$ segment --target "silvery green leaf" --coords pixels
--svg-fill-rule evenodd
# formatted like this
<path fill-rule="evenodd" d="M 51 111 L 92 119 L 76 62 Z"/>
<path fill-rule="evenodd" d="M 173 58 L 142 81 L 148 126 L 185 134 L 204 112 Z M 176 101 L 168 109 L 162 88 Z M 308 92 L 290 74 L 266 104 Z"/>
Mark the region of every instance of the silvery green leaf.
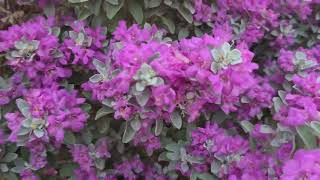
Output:
<path fill-rule="evenodd" d="M 75 144 L 76 142 L 76 138 L 74 134 L 70 131 L 64 131 L 64 144 L 68 144 L 66 145 L 71 144 Z"/>
<path fill-rule="evenodd" d="M 79 3 L 89 1 L 87 0 L 68 0 L 68 2 L 73 3 Z"/>
<path fill-rule="evenodd" d="M 142 107 L 144 107 L 147 103 L 150 97 L 150 91 L 147 89 L 146 89 L 140 94 L 136 95 L 136 99 L 138 104 Z"/>
<path fill-rule="evenodd" d="M 189 32 L 188 28 L 181 28 L 179 31 L 178 35 L 178 39 L 180 40 L 188 37 L 189 36 Z"/>
<path fill-rule="evenodd" d="M 134 131 L 139 131 L 141 127 L 141 123 L 139 118 L 135 118 L 130 121 L 130 125 Z"/>
<path fill-rule="evenodd" d="M 168 161 L 169 160 L 166 155 L 167 153 L 168 152 L 163 152 L 161 153 L 160 153 L 158 157 L 158 161 Z"/>
<path fill-rule="evenodd" d="M 104 79 L 103 75 L 99 74 L 96 74 L 92 76 L 89 78 L 89 81 L 93 83 L 97 83 L 103 81 L 103 77 Z"/>
<path fill-rule="evenodd" d="M 155 77 L 153 80 L 155 81 L 151 84 L 154 86 L 159 86 L 164 84 L 164 80 L 160 77 Z"/>
<path fill-rule="evenodd" d="M 70 176 L 74 175 L 74 171 L 77 167 L 78 169 L 78 165 L 74 163 L 65 163 L 64 165 L 63 163 L 59 169 L 59 175 L 63 177 L 72 177 Z"/>
<path fill-rule="evenodd" d="M 159 136 L 161 134 L 163 126 L 163 120 L 161 119 L 157 120 L 156 119 L 155 133 L 156 136 Z"/>
<path fill-rule="evenodd" d="M 307 58 L 306 54 L 305 53 L 301 51 L 297 51 L 295 54 L 295 58 L 298 60 L 306 60 Z"/>
<path fill-rule="evenodd" d="M 221 164 L 222 165 L 220 161 L 215 160 L 215 162 L 214 160 L 211 164 L 211 168 L 210 169 L 211 173 L 216 174 L 216 176 L 219 172 L 221 168 Z"/>
<path fill-rule="evenodd" d="M 44 12 L 47 17 L 51 17 L 55 16 L 55 4 L 53 2 L 49 1 L 48 1 L 45 6 L 43 10 Z"/>
<path fill-rule="evenodd" d="M 114 110 L 109 107 L 103 107 L 99 109 L 96 114 L 95 119 L 96 120 L 106 115 L 110 114 L 114 112 Z"/>
<path fill-rule="evenodd" d="M 139 81 L 139 83 L 138 81 L 135 85 L 135 89 L 140 92 L 144 91 L 145 87 L 144 83 L 143 83 Z"/>
<path fill-rule="evenodd" d="M 44 136 L 44 130 L 38 129 L 36 129 L 32 132 L 34 133 L 36 137 L 40 138 Z"/>
<path fill-rule="evenodd" d="M 60 27 L 54 27 L 50 28 L 50 34 L 51 34 L 58 37 L 59 36 L 61 31 Z"/>
<path fill-rule="evenodd" d="M 294 74 L 286 74 L 285 77 L 286 80 L 291 81 L 292 81 L 293 75 Z"/>
<path fill-rule="evenodd" d="M 122 140 L 123 143 L 127 143 L 131 141 L 132 140 L 134 136 L 136 131 L 134 130 L 128 122 L 126 122 L 125 130 L 123 135 Z"/>
<path fill-rule="evenodd" d="M 248 97 L 244 96 L 242 96 L 241 99 L 241 103 L 250 103 L 250 99 Z"/>
<path fill-rule="evenodd" d="M 280 90 L 279 89 L 278 94 L 281 100 L 284 104 L 287 104 L 285 97 L 286 97 L 286 92 L 282 90 Z"/>
<path fill-rule="evenodd" d="M 187 161 L 192 164 L 202 164 L 203 162 L 203 158 L 201 157 L 196 157 L 189 155 L 187 155 L 186 158 Z"/>
<path fill-rule="evenodd" d="M 308 126 L 304 125 L 305 126 L 300 126 L 296 128 L 297 131 L 299 136 L 302 140 L 304 144 L 307 149 L 313 149 L 317 147 L 317 140 L 315 136 L 313 135 L 311 130 Z"/>
<path fill-rule="evenodd" d="M 22 126 L 27 128 L 31 127 L 32 121 L 32 119 L 28 118 L 29 119 L 25 119 L 22 123 Z"/>
<path fill-rule="evenodd" d="M 178 152 L 167 152 L 166 155 L 167 158 L 172 161 L 176 161 L 180 159 L 180 156 Z"/>
<path fill-rule="evenodd" d="M 281 100 L 281 98 L 277 97 L 273 97 L 273 99 L 272 99 L 274 104 L 274 108 L 276 112 L 279 112 L 280 108 L 282 107 L 283 103 Z"/>
<path fill-rule="evenodd" d="M 105 166 L 105 159 L 95 159 L 94 162 L 96 168 L 100 170 L 103 170 Z"/>
<path fill-rule="evenodd" d="M 260 126 L 260 132 L 265 134 L 269 134 L 274 133 L 274 130 L 269 126 L 264 124 Z"/>
<path fill-rule="evenodd" d="M 320 122 L 316 121 L 311 121 L 309 125 L 314 131 L 319 137 L 320 135 Z"/>
<path fill-rule="evenodd" d="M 178 111 L 174 111 L 174 113 L 173 111 L 170 117 L 172 123 L 174 127 L 177 127 L 175 128 L 180 129 L 182 126 L 182 119 L 180 113 Z"/>
<path fill-rule="evenodd" d="M 142 24 L 143 20 L 143 10 L 141 6 L 138 1 L 129 1 L 129 6 L 128 4 L 129 11 L 134 18 L 138 24 Z"/>
<path fill-rule="evenodd" d="M 221 46 L 222 54 L 223 52 L 223 57 L 227 57 L 227 56 L 231 49 L 231 45 L 228 43 L 227 42 L 223 43 L 223 45 Z"/>
<path fill-rule="evenodd" d="M 213 49 L 210 51 L 214 61 L 218 61 L 220 58 L 221 57 L 223 56 L 222 51 L 221 51 L 217 49 Z"/>
<path fill-rule="evenodd" d="M 308 69 L 313 67 L 317 65 L 317 63 L 313 61 L 309 60 L 305 61 L 304 62 L 301 68 L 302 68 L 302 70 Z"/>
<path fill-rule="evenodd" d="M 197 173 L 197 178 L 201 180 L 219 180 L 216 178 L 212 175 L 208 173 Z"/>
<path fill-rule="evenodd" d="M 184 1 L 183 4 L 185 8 L 187 8 L 193 15 L 195 13 L 195 9 L 193 3 L 192 3 L 189 1 Z"/>
<path fill-rule="evenodd" d="M 193 21 L 193 16 L 190 11 L 186 8 L 182 6 L 178 6 L 177 11 L 178 9 L 178 11 L 184 18 L 187 22 L 191 24 Z"/>
<path fill-rule="evenodd" d="M 154 8 L 160 6 L 160 5 L 162 1 L 163 0 L 149 0 L 148 7 L 149 8 Z"/>
<path fill-rule="evenodd" d="M 29 43 L 32 45 L 32 50 L 34 50 L 38 49 L 40 42 L 41 41 L 33 40 Z"/>
<path fill-rule="evenodd" d="M 239 50 L 235 49 L 233 50 L 228 54 L 228 58 L 232 59 L 231 60 L 230 64 L 232 65 L 236 65 L 237 64 L 242 63 L 241 52 Z"/>
<path fill-rule="evenodd" d="M 189 170 L 189 166 L 188 166 L 187 162 L 182 162 L 180 167 L 181 167 L 182 172 L 187 172 Z"/>
<path fill-rule="evenodd" d="M 94 59 L 93 62 L 93 64 L 98 72 L 102 75 L 105 76 L 107 76 L 108 72 L 107 71 L 106 65 L 102 62 L 96 59 Z"/>
<path fill-rule="evenodd" d="M 25 41 L 17 41 L 17 43 L 16 41 L 14 45 L 16 49 L 21 50 L 25 49 L 29 46 L 28 45 Z"/>
<path fill-rule="evenodd" d="M 21 136 L 22 136 L 26 135 L 31 132 L 31 128 L 27 128 L 21 127 L 19 130 L 18 134 L 16 135 Z"/>
<path fill-rule="evenodd" d="M 95 0 L 95 1 L 89 4 L 89 8 L 92 13 L 97 17 L 99 15 L 101 6 L 102 0 Z"/>
<path fill-rule="evenodd" d="M 98 130 L 101 134 L 103 134 L 107 132 L 108 132 L 110 125 L 111 119 L 109 118 L 105 118 L 107 119 L 101 119 L 99 123 Z"/>
<path fill-rule="evenodd" d="M 0 89 L 6 90 L 10 89 L 10 85 L 5 79 L 0 76 Z"/>
<path fill-rule="evenodd" d="M 174 152 L 178 152 L 180 149 L 180 145 L 176 143 L 169 143 L 171 144 L 167 144 L 165 147 L 166 150 Z"/>
<path fill-rule="evenodd" d="M 114 101 L 112 99 L 108 98 L 104 100 L 103 99 L 102 104 L 108 106 L 109 107 L 113 107 L 114 103 Z"/>
<path fill-rule="evenodd" d="M 76 44 L 82 46 L 85 40 L 85 36 L 84 33 L 80 32 L 79 34 L 78 32 L 76 39 L 75 40 Z M 85 16 L 84 20 L 86 18 Z"/>
<path fill-rule="evenodd" d="M 2 163 L 1 165 L 0 163 L 0 168 L 1 172 L 8 172 L 9 168 L 8 168 L 7 164 Z"/>
<path fill-rule="evenodd" d="M 10 152 L 6 154 L 1 160 L 3 162 L 7 162 L 8 163 L 13 161 L 19 156 L 15 153 L 12 153 Z"/>
<path fill-rule="evenodd" d="M 219 64 L 213 61 L 211 64 L 210 70 L 215 74 L 218 73 L 218 72 L 221 68 Z"/>
<path fill-rule="evenodd" d="M 245 132 L 248 133 L 249 133 L 253 130 L 254 126 L 252 125 L 253 124 L 248 121 L 241 121 L 240 124 Z"/>
<path fill-rule="evenodd" d="M 24 117 L 29 118 L 31 118 L 31 113 L 29 111 L 30 108 L 28 104 L 25 100 L 21 99 L 17 99 L 16 102 L 16 104 L 18 108 Z"/>
<path fill-rule="evenodd" d="M 163 16 L 162 15 L 161 19 L 163 23 L 168 29 L 171 34 L 174 34 L 175 30 L 175 25 L 173 21 L 169 18 L 167 18 Z"/>
<path fill-rule="evenodd" d="M 107 2 L 113 5 L 118 5 L 119 4 L 119 0 L 104 0 Z"/>

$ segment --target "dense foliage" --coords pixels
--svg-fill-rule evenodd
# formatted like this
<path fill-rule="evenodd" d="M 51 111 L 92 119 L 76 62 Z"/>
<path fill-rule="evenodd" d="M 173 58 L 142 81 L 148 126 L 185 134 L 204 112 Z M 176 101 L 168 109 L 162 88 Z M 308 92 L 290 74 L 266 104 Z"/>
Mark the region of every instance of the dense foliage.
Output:
<path fill-rule="evenodd" d="M 320 0 L 119 0 L 0 0 L 0 29 L 0 36 L 0 179 L 14 180 L 63 179 L 96 180 L 135 179 L 158 180 L 176 179 L 209 180 L 221 179 L 232 180 L 320 180 L 320 35 Z"/>

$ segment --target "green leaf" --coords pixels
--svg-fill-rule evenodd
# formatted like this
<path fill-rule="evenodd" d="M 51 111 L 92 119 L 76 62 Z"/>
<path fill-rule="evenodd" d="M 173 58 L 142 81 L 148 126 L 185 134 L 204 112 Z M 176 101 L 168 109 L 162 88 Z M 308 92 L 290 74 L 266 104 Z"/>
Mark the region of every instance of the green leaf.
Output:
<path fill-rule="evenodd" d="M 163 16 L 162 15 L 161 19 L 163 23 L 168 29 L 171 34 L 174 34 L 175 30 L 175 25 L 173 21 L 169 18 L 167 18 Z"/>
<path fill-rule="evenodd" d="M 248 133 L 250 133 L 252 131 L 254 126 L 248 121 L 241 121 L 240 124 L 245 132 Z"/>
<path fill-rule="evenodd" d="M 311 121 L 313 122 L 310 122 L 309 126 L 311 127 L 318 136 L 320 136 L 320 122 L 316 121 Z"/>
<path fill-rule="evenodd" d="M 9 168 L 8 168 L 7 164 L 3 164 L 5 163 L 1 164 L 0 163 L 0 168 L 1 172 L 8 172 Z"/>
<path fill-rule="evenodd" d="M 176 161 L 180 159 L 180 154 L 177 152 L 167 152 L 166 155 L 167 158 L 172 161 Z"/>
<path fill-rule="evenodd" d="M 161 134 L 163 127 L 163 120 L 161 119 L 157 120 L 156 119 L 155 133 L 156 136 L 159 136 Z"/>
<path fill-rule="evenodd" d="M 112 109 L 108 107 L 103 107 L 99 109 L 96 114 L 95 119 L 96 120 L 102 117 L 112 113 L 114 112 L 113 109 Z"/>
<path fill-rule="evenodd" d="M 174 111 L 171 115 L 171 121 L 174 127 L 177 127 L 175 128 L 180 129 L 182 126 L 182 119 L 180 113 L 178 111 Z"/>
<path fill-rule="evenodd" d="M 187 172 L 189 170 L 189 166 L 188 166 L 187 162 L 182 162 L 180 167 L 181 167 L 182 172 Z"/>
<path fill-rule="evenodd" d="M 297 131 L 299 136 L 302 140 L 305 145 L 305 146 L 307 149 L 311 149 L 316 148 L 317 144 L 317 142 L 316 137 L 312 134 L 311 130 L 308 126 L 304 125 L 305 126 L 300 126 L 296 128 Z"/>
<path fill-rule="evenodd" d="M 27 128 L 21 127 L 17 135 L 19 136 L 23 136 L 28 134 L 31 130 L 31 128 Z"/>
<path fill-rule="evenodd" d="M 65 131 L 64 134 L 64 144 L 68 144 L 66 145 L 71 144 L 75 144 L 76 142 L 76 138 L 72 132 L 70 131 Z"/>
<path fill-rule="evenodd" d="M 307 57 L 305 53 L 301 51 L 297 51 L 295 54 L 295 58 L 299 60 L 303 60 L 307 59 Z"/>
<path fill-rule="evenodd" d="M 128 4 L 129 11 L 136 21 L 137 23 L 142 24 L 143 20 L 143 11 L 141 5 L 135 0 L 133 1 L 129 1 L 129 6 Z"/>
<path fill-rule="evenodd" d="M 211 173 L 216 174 L 216 176 L 219 172 L 221 168 L 221 164 L 222 165 L 220 161 L 216 160 L 212 162 L 211 165 L 211 170 L 210 168 Z"/>
<path fill-rule="evenodd" d="M 89 81 L 93 83 L 97 83 L 103 81 L 103 75 L 99 74 L 96 74 L 92 76 L 89 78 Z"/>
<path fill-rule="evenodd" d="M 71 163 L 67 164 L 62 164 L 60 169 L 59 170 L 59 175 L 62 177 L 72 177 L 70 176 L 74 175 L 74 171 L 77 167 L 78 169 L 78 165 L 74 163 Z"/>
<path fill-rule="evenodd" d="M 130 121 L 130 125 L 134 131 L 138 131 L 141 127 L 141 123 L 139 118 L 134 118 L 134 119 Z"/>
<path fill-rule="evenodd" d="M 93 60 L 93 64 L 98 72 L 102 75 L 106 76 L 108 74 L 106 66 L 102 61 L 95 59 Z"/>
<path fill-rule="evenodd" d="M 92 16 L 92 13 L 89 9 L 83 8 L 79 10 L 77 16 L 79 20 L 83 20 L 87 19 L 91 14 Z"/>
<path fill-rule="evenodd" d="M 149 8 L 154 8 L 160 6 L 160 5 L 162 1 L 163 0 L 149 0 L 148 7 Z"/>
<path fill-rule="evenodd" d="M 12 153 L 10 152 L 6 154 L 1 160 L 3 162 L 8 162 L 6 163 L 14 161 L 18 156 L 16 153 Z"/>
<path fill-rule="evenodd" d="M 140 94 L 136 95 L 136 99 L 138 104 L 142 107 L 144 107 L 147 103 L 150 97 L 150 91 L 147 89 L 146 89 Z"/>
<path fill-rule="evenodd" d="M 16 102 L 18 108 L 22 114 L 24 116 L 28 118 L 32 117 L 31 116 L 31 113 L 29 111 L 29 106 L 27 102 L 25 100 L 21 99 L 17 99 Z"/>
<path fill-rule="evenodd" d="M 283 104 L 283 101 L 282 103 L 281 98 L 277 97 L 273 97 L 273 99 L 272 99 L 274 104 L 274 108 L 276 112 L 279 112 L 280 109 Z"/>
<path fill-rule="evenodd" d="M 106 133 L 107 132 L 108 132 L 110 125 L 110 123 L 112 119 L 108 118 L 104 119 L 100 119 L 98 124 L 100 125 L 97 127 L 99 132 L 102 134 Z"/>
<path fill-rule="evenodd" d="M 113 5 L 119 5 L 119 0 L 104 0 L 107 2 Z"/>
<path fill-rule="evenodd" d="M 127 143 L 131 141 L 132 140 L 134 136 L 136 131 L 133 129 L 129 123 L 130 122 L 126 122 L 126 125 L 125 130 L 123 135 L 122 140 L 123 143 Z"/>
<path fill-rule="evenodd" d="M 169 143 L 171 144 L 167 144 L 165 147 L 166 150 L 174 152 L 178 152 L 180 149 L 180 145 L 176 143 Z"/>
<path fill-rule="evenodd" d="M 34 133 L 36 137 L 40 138 L 44 136 L 44 130 L 38 129 L 36 129 L 32 132 Z"/>
<path fill-rule="evenodd" d="M 112 19 L 119 11 L 122 8 L 124 0 L 121 0 L 121 3 L 117 5 L 115 5 L 105 2 L 104 5 L 104 10 L 105 8 L 106 14 L 108 19 Z"/>
<path fill-rule="evenodd" d="M 93 13 L 97 16 L 98 16 L 100 12 L 100 8 L 101 6 L 102 0 L 95 0 L 95 1 L 89 4 L 89 7 L 91 11 L 91 13 Z"/>
<path fill-rule="evenodd" d="M 179 6 L 177 9 L 179 13 L 183 16 L 186 21 L 190 24 L 193 22 L 193 16 L 189 10 L 182 6 Z"/>
<path fill-rule="evenodd" d="M 68 0 L 68 2 L 72 3 L 76 3 L 87 2 L 89 0 Z"/>
<path fill-rule="evenodd" d="M 96 166 L 99 170 L 103 170 L 105 166 L 105 159 L 95 159 L 94 164 L 95 162 L 95 168 Z"/>
<path fill-rule="evenodd" d="M 51 17 L 55 16 L 55 5 L 52 1 L 48 1 L 45 6 L 44 8 L 44 12 L 47 17 Z"/>
<path fill-rule="evenodd" d="M 189 32 L 188 28 L 181 28 L 178 34 L 178 39 L 180 40 L 188 37 L 189 36 Z"/>

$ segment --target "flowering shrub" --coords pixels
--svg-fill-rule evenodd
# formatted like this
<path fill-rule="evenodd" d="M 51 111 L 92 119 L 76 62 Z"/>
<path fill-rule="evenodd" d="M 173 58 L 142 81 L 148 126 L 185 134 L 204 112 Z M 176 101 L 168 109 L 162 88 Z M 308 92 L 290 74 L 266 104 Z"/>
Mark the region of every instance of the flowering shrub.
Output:
<path fill-rule="evenodd" d="M 93 1 L 79 0 L 58 1 L 54 0 L 22 1 L 16 3 L 22 6 L 39 6 L 40 13 L 23 23 L 13 25 L 0 32 L 0 175 L 6 179 L 73 179 L 88 180 L 145 179 L 149 180 L 186 179 L 268 180 L 319 179 L 320 97 L 320 76 L 319 69 L 320 57 L 319 19 L 320 0 L 303 1 L 239 0 L 232 1 L 222 0 L 213 1 L 205 0 L 164 1 L 152 0 L 126 2 L 121 0 Z M 171 17 L 175 11 L 179 12 L 175 18 Z M 131 16 L 124 16 L 127 10 Z"/>

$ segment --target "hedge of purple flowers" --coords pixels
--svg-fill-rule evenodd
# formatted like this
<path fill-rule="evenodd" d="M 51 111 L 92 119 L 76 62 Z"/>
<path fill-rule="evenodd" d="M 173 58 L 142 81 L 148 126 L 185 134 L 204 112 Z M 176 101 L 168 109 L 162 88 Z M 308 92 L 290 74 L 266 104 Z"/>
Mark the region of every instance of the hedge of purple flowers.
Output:
<path fill-rule="evenodd" d="M 195 31 L 186 33 L 184 28 L 175 34 L 174 22 L 162 17 L 166 28 L 162 27 L 163 23 L 152 22 L 139 15 L 139 4 L 133 5 L 129 2 L 106 0 L 109 6 L 128 5 L 133 18 L 116 20 L 116 26 L 111 30 L 102 25 L 94 26 L 87 18 L 79 18 L 79 14 L 60 17 L 48 17 L 48 6 L 62 7 L 65 2 L 40 0 L 40 7 L 46 15 L 37 15 L 26 22 L 14 25 L 0 31 L 0 178 L 11 180 L 17 179 L 30 180 L 50 179 L 109 180 L 123 179 L 128 180 L 169 180 L 173 179 L 210 180 L 320 180 L 320 0 L 195 0 L 174 2 L 166 0 L 145 0 L 150 8 L 168 6 L 181 13 L 186 9 L 190 11 L 191 17 L 184 12 L 181 17 L 189 24 L 188 28 Z M 68 0 L 72 4 L 87 1 Z M 105 9 L 109 18 L 111 9 Z M 182 3 L 185 9 L 179 8 Z M 147 11 L 147 5 L 142 8 Z"/>

